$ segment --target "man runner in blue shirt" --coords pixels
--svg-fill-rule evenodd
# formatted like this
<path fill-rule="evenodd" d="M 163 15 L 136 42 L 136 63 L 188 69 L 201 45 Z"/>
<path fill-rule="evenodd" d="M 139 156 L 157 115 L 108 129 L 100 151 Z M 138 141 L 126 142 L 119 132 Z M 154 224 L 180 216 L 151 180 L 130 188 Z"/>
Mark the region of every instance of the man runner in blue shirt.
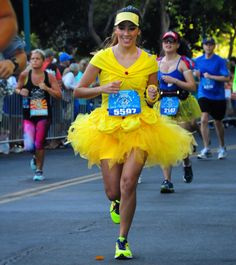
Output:
<path fill-rule="evenodd" d="M 227 155 L 224 139 L 224 127 L 222 121 L 225 115 L 226 109 L 226 102 L 225 95 L 224 82 L 229 81 L 229 72 L 227 68 L 226 61 L 222 58 L 214 53 L 215 45 L 215 40 L 212 38 L 207 38 L 203 40 L 203 44 L 204 54 L 196 59 L 195 70 L 195 74 L 200 80 L 198 88 L 198 101 L 202 112 L 201 117 L 201 130 L 203 141 L 204 147 L 198 155 L 198 159 L 206 159 L 213 155 L 212 154 L 209 148 L 209 129 L 208 125 L 209 115 L 211 115 L 213 119 L 219 143 L 218 159 L 224 159 Z"/>

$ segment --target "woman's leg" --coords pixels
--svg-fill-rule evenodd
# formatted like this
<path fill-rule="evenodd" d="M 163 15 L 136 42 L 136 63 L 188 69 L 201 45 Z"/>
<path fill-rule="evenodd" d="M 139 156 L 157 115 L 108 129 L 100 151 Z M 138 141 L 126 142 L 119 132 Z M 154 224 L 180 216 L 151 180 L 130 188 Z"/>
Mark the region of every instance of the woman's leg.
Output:
<path fill-rule="evenodd" d="M 44 119 L 43 120 L 39 120 L 36 124 L 36 129 L 35 142 L 35 146 L 36 150 L 35 153 L 36 159 L 36 163 L 37 169 L 42 170 L 43 168 L 45 153 L 44 145 L 48 130 L 50 122 L 48 120 Z"/>
<path fill-rule="evenodd" d="M 34 146 L 35 138 L 35 134 L 36 128 L 35 130 L 35 125 L 32 121 L 28 120 L 23 120 L 23 125 L 24 137 L 24 150 L 27 151 L 34 152 L 35 150 L 35 144 Z"/>
<path fill-rule="evenodd" d="M 142 152 L 144 158 L 146 155 L 141 150 L 137 150 L 131 152 L 123 166 L 122 175 L 121 173 L 120 189 L 121 193 L 120 206 L 120 236 L 123 237 L 127 238 L 128 237 L 128 233 L 132 222 L 135 211 L 136 205 L 136 190 L 138 179 L 140 175 L 145 162 L 144 160 L 143 163 L 137 162 L 136 156 L 136 152 Z"/>
<path fill-rule="evenodd" d="M 121 164 L 116 164 L 111 168 L 110 169 L 108 164 L 109 160 L 105 160 L 105 159 L 101 161 L 101 167 L 103 178 L 105 192 L 107 196 L 110 201 L 120 200 L 120 182 L 122 169 L 123 165 Z"/>

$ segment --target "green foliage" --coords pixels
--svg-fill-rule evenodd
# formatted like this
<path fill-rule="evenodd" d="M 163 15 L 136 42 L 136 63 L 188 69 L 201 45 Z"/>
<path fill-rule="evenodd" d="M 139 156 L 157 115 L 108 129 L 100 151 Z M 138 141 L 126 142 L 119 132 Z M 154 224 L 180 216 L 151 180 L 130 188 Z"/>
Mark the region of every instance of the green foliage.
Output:
<path fill-rule="evenodd" d="M 32 50 L 38 48 L 42 47 L 41 46 L 39 36 L 35 33 L 31 33 L 30 36 L 30 40 L 31 48 Z M 23 38 L 21 39 L 25 39 L 24 33 L 25 32 L 21 31 L 20 36 Z"/>
<path fill-rule="evenodd" d="M 195 50 L 201 50 L 201 39 L 207 35 L 213 35 L 229 51 L 230 46 L 233 53 L 233 45 L 235 37 L 236 25 L 236 1 L 234 0 L 168 0 L 103 0 L 68 0 L 64 1 L 50 0 L 30 0 L 31 20 L 31 30 L 33 33 L 31 37 L 32 48 L 39 46 L 44 48 L 51 47 L 58 51 L 64 50 L 70 52 L 72 48 L 77 47 L 79 54 L 85 56 L 98 47 L 97 43 L 89 30 L 89 23 L 88 16 L 90 4 L 93 4 L 93 30 L 99 37 L 103 41 L 106 37 L 111 35 L 115 13 L 120 8 L 131 4 L 143 11 L 143 6 L 147 3 L 146 12 L 143 19 L 141 46 L 153 52 L 159 53 L 160 49 L 160 35 L 162 34 L 161 21 L 162 15 L 160 6 L 163 2 L 165 6 L 165 16 L 169 17 L 170 24 L 170 28 L 179 32 L 183 38 L 187 40 Z M 16 11 L 20 30 L 23 31 L 22 1 L 16 0 L 11 0 Z"/>

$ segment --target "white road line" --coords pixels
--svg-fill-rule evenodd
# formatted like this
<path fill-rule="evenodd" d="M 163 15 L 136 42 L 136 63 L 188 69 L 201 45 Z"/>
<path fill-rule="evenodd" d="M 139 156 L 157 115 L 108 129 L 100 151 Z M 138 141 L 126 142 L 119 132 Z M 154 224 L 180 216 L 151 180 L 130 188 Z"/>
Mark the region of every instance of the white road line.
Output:
<path fill-rule="evenodd" d="M 41 194 L 58 189 L 59 189 L 71 186 L 88 182 L 100 179 L 102 178 L 101 173 L 97 173 L 89 175 L 88 175 L 71 179 L 41 186 L 36 188 L 28 189 L 21 191 L 13 193 L 5 194 L 7 195 L 0 196 L 0 204 L 2 204 L 22 199 L 28 197 L 30 197 Z"/>
<path fill-rule="evenodd" d="M 13 193 L 5 194 L 7 195 L 0 196 L 0 204 L 8 203 L 14 201 L 42 194 L 51 191 L 71 186 L 88 182 L 100 179 L 102 178 L 101 173 L 94 173 L 94 174 L 78 177 L 67 180 L 54 183 L 45 185 L 35 188 L 28 189 L 21 191 Z M 236 149 L 236 145 L 229 145 L 231 146 L 227 146 L 227 151 Z M 212 149 L 213 153 L 217 153 L 217 148 L 213 148 L 215 149 Z M 192 157 L 196 157 L 197 155 L 198 154 L 194 154 L 190 156 Z"/>

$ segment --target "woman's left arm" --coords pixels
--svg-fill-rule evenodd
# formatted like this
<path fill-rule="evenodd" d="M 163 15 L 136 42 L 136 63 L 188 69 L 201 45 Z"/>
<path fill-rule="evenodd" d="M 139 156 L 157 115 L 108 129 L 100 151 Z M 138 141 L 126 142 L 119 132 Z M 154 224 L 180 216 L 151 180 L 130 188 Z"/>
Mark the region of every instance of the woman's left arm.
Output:
<path fill-rule="evenodd" d="M 158 94 L 159 90 L 157 86 L 158 85 L 157 78 L 157 73 L 154 73 L 150 75 L 148 80 L 146 92 L 146 100 L 149 106 L 151 106 L 156 102 L 158 98 Z"/>
<path fill-rule="evenodd" d="M 184 81 L 180 80 L 177 78 L 167 75 L 163 75 L 162 79 L 167 83 L 174 84 L 180 88 L 181 88 L 185 90 L 193 92 L 196 91 L 196 85 L 193 74 L 192 70 L 188 68 L 186 64 L 181 59 L 179 66 L 178 65 L 178 69 L 183 75 L 185 80 Z"/>
<path fill-rule="evenodd" d="M 185 62 L 181 61 L 180 64 L 180 71 L 182 72 L 185 79 L 185 81 L 183 81 L 176 79 L 176 80 L 175 84 L 179 87 L 183 89 L 187 90 L 191 92 L 195 92 L 196 90 L 196 85 L 192 70 L 188 68 Z"/>
<path fill-rule="evenodd" d="M 60 99 L 62 96 L 61 90 L 58 82 L 55 76 L 54 76 L 50 74 L 48 74 L 49 78 L 49 82 L 51 85 L 51 87 L 49 87 L 44 83 L 40 83 L 39 86 L 41 89 L 46 91 L 53 97 L 57 99 Z"/>

